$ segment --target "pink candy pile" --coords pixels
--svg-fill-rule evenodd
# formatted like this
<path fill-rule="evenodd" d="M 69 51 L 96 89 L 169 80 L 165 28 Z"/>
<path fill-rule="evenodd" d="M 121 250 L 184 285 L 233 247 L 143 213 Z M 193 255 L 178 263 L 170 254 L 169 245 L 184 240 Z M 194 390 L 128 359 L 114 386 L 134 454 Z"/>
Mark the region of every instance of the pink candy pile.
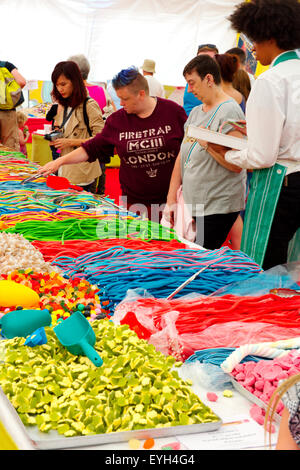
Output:
<path fill-rule="evenodd" d="M 267 404 L 278 385 L 279 381 L 286 379 L 291 376 L 300 373 L 300 351 L 296 350 L 288 352 L 285 356 L 271 360 L 262 360 L 256 363 L 252 361 L 241 364 L 237 364 L 231 373 L 236 381 L 251 393 Z M 280 401 L 276 409 L 276 412 L 281 415 L 283 410 L 283 403 Z"/>
<path fill-rule="evenodd" d="M 265 421 L 265 417 L 266 413 L 264 409 L 255 404 L 253 404 L 250 410 L 250 415 L 258 424 L 263 425 L 264 425 Z M 267 426 L 267 430 L 271 433 L 274 433 L 275 431 L 275 426 L 271 423 L 269 418 Z"/>

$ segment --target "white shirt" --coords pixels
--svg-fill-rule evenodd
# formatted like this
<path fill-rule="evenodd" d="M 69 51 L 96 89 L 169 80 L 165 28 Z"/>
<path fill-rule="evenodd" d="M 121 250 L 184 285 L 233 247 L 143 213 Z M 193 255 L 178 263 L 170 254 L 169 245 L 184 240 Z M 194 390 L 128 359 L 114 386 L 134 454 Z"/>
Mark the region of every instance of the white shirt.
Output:
<path fill-rule="evenodd" d="M 165 93 L 163 85 L 153 76 L 151 75 L 145 75 L 146 80 L 147 78 L 149 89 L 149 95 L 151 96 L 165 98 Z"/>
<path fill-rule="evenodd" d="M 225 160 L 245 169 L 258 169 L 272 167 L 276 162 L 287 167 L 287 174 L 300 171 L 300 60 L 295 59 L 282 62 L 273 67 L 276 58 L 271 64 L 270 69 L 258 76 L 251 90 L 246 107 L 246 114 L 248 141 L 248 148 L 241 151 L 228 151 L 225 155 Z"/>
<path fill-rule="evenodd" d="M 252 88 L 255 82 L 255 78 L 254 75 L 250 74 L 252 73 L 247 72 L 248 76 L 249 76 L 251 88 Z"/>

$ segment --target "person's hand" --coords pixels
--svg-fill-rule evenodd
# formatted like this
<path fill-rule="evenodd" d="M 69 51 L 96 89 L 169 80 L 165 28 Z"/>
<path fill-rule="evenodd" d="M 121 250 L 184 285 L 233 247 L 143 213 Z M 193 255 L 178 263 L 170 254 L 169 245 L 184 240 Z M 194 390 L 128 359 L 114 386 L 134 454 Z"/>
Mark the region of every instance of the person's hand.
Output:
<path fill-rule="evenodd" d="M 51 146 L 53 146 L 57 149 L 64 149 L 68 147 L 72 146 L 72 142 L 71 139 L 64 138 L 60 138 L 58 139 L 57 139 L 52 142 L 51 141 Z"/>
<path fill-rule="evenodd" d="M 57 172 L 61 165 L 61 158 L 59 158 L 50 162 L 49 162 L 43 166 L 38 169 L 37 173 L 45 177 L 49 176 L 49 175 Z"/>
<path fill-rule="evenodd" d="M 176 217 L 177 205 L 176 198 L 168 198 L 163 214 L 165 219 L 170 223 L 171 227 L 174 227 Z"/>
<path fill-rule="evenodd" d="M 225 153 L 233 149 L 217 144 L 211 143 L 210 144 L 209 142 L 208 147 L 219 154 L 224 158 L 225 158 Z"/>
<path fill-rule="evenodd" d="M 203 147 L 206 151 L 208 147 L 208 142 L 206 141 L 200 140 L 202 139 L 197 139 L 197 141 L 201 147 Z"/>

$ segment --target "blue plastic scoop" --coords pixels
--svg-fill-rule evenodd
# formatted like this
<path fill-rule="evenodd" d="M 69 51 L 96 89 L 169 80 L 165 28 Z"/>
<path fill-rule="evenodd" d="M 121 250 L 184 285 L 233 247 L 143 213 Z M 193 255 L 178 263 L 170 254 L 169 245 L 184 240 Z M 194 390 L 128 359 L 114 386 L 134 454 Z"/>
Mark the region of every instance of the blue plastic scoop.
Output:
<path fill-rule="evenodd" d="M 77 311 L 54 327 L 53 330 L 61 344 L 73 355 L 86 355 L 96 367 L 100 367 L 103 363 L 102 359 L 93 347 L 96 341 L 96 336 L 88 320 L 78 311 Z"/>

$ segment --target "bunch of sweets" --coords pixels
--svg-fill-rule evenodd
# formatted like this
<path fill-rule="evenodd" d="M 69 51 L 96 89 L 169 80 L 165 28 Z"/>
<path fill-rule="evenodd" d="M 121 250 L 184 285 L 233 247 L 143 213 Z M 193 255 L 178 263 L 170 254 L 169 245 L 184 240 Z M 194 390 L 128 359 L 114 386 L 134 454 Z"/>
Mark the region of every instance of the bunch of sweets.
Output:
<path fill-rule="evenodd" d="M 98 294 L 99 288 L 83 279 L 77 278 L 72 279 L 63 277 L 62 275 L 56 272 L 46 273 L 40 273 L 29 270 L 16 270 L 7 275 L 2 275 L 2 279 L 13 281 L 19 284 L 22 284 L 34 290 L 40 297 L 39 308 L 44 309 L 48 309 L 52 317 L 52 323 L 55 324 L 59 318 L 65 319 L 74 313 L 75 311 L 80 310 L 88 320 L 100 319 L 107 317 L 106 312 L 101 306 Z M 0 305 L 0 312 L 5 313 L 14 310 L 17 306 L 3 309 Z"/>

